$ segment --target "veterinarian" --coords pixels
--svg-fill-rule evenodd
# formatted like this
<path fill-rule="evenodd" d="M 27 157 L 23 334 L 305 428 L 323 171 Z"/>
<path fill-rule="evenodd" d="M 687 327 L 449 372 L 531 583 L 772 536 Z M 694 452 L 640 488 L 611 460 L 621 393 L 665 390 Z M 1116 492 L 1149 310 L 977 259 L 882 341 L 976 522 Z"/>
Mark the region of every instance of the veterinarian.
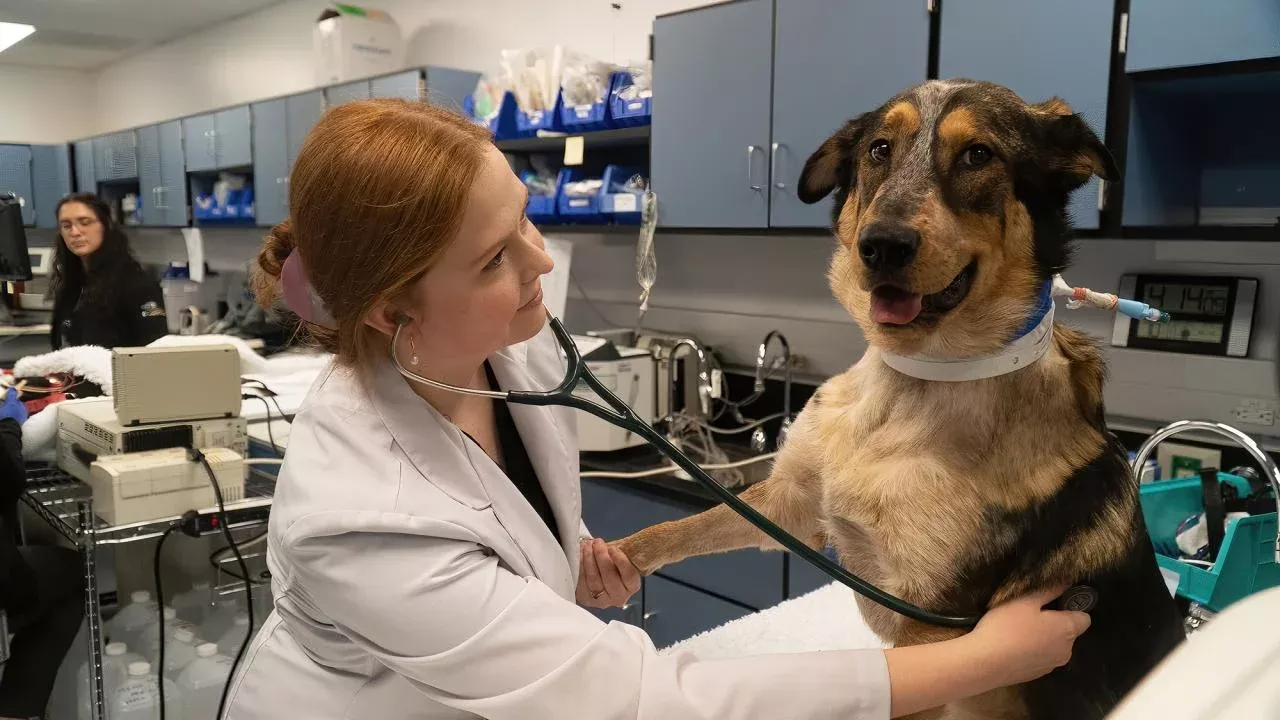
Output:
<path fill-rule="evenodd" d="M 9 388 L 0 403 L 0 609 L 6 613 L 9 631 L 13 633 L 10 657 L 4 665 L 0 679 L 0 720 L 38 718 L 44 715 L 60 665 L 81 626 L 84 610 L 83 572 L 80 556 L 75 550 L 57 546 L 17 545 L 15 541 L 17 502 L 27 483 L 22 455 L 22 426 L 28 414 L 15 389 Z"/>
<path fill-rule="evenodd" d="M 274 227 L 260 253 L 256 289 L 263 304 L 285 295 L 315 342 L 336 356 L 296 416 L 270 517 L 268 550 L 276 607 L 251 645 L 231 687 L 226 718 L 504 718 L 889 718 L 1039 676 L 1066 662 L 1088 616 L 1041 610 L 1053 595 L 1026 598 L 992 610 L 974 632 L 958 640 L 928 646 L 701 661 L 688 654 L 660 655 L 641 628 L 601 621 L 584 609 L 620 606 L 640 588 L 639 574 L 620 551 L 587 536 L 581 511 L 574 410 L 513 405 L 437 391 L 406 381 L 393 366 L 390 352 L 418 373 L 472 388 L 547 388 L 559 383 L 564 366 L 546 323 L 539 277 L 553 269 L 541 236 L 525 217 L 526 191 L 483 129 L 438 108 L 393 99 L 353 102 L 327 112 L 306 139 L 291 175 L 290 221 Z"/>
<path fill-rule="evenodd" d="M 57 206 L 58 230 L 55 247 L 54 267 L 50 288 L 54 303 L 51 343 L 54 350 L 65 346 L 94 345 L 106 348 L 144 346 L 168 333 L 161 287 L 132 256 L 126 234 L 112 218 L 107 204 L 91 193 L 74 193 L 63 198 Z"/>

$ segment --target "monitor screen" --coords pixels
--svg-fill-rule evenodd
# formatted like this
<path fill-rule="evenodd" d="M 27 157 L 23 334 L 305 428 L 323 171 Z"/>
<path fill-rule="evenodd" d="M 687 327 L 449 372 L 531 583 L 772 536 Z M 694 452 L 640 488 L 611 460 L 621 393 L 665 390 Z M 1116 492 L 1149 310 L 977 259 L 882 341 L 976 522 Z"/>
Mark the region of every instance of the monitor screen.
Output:
<path fill-rule="evenodd" d="M 21 214 L 21 206 L 16 202 L 7 197 L 0 199 L 0 281 L 27 281 L 33 278 L 29 251 Z"/>

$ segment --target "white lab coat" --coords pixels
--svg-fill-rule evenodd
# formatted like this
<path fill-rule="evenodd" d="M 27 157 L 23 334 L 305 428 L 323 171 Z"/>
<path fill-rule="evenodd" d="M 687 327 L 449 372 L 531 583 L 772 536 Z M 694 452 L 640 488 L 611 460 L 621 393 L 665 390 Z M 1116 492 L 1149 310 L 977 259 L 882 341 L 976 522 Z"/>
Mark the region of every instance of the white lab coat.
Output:
<path fill-rule="evenodd" d="M 228 720 L 343 718 L 385 720 L 483 717 L 505 720 L 744 718 L 888 718 L 888 672 L 879 650 L 701 661 L 686 653 L 659 655 L 643 630 L 624 623 L 604 623 L 574 603 L 581 507 L 574 410 L 511 405 L 511 412 L 563 535 L 557 539 L 499 467 L 457 428 L 416 396 L 388 361 L 365 382 L 338 368 L 321 376 L 294 422 L 269 524 L 268 558 L 276 606 L 246 653 L 228 699 Z M 512 389 L 553 387 L 562 379 L 562 357 L 548 329 L 490 359 L 501 387 Z"/>

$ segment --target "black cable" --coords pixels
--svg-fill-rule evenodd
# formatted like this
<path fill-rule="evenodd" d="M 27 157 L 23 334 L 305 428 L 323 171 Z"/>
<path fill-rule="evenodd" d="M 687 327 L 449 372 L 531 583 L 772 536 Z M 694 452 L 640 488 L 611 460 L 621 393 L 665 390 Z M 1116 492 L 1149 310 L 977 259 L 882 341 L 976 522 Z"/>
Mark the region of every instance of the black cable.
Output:
<path fill-rule="evenodd" d="M 263 391 L 265 395 L 275 406 L 277 411 L 284 420 L 291 424 L 295 416 L 285 412 L 279 402 L 277 393 L 264 383 L 263 381 L 255 379 L 247 379 L 242 381 L 242 390 L 244 385 L 255 385 Z"/>
<path fill-rule="evenodd" d="M 278 455 L 283 455 L 283 452 L 275 442 L 271 424 L 272 420 L 271 406 L 267 397 L 255 394 L 243 393 L 241 398 L 246 399 L 254 398 L 262 401 L 267 413 L 267 428 L 268 438 L 273 451 Z"/>
<path fill-rule="evenodd" d="M 202 452 L 194 448 L 188 450 L 188 457 L 201 463 L 210 479 L 218 506 L 219 524 L 226 541 L 236 558 L 245 584 L 246 605 L 249 622 L 247 633 L 234 659 L 220 698 L 217 718 L 223 718 L 228 692 L 238 666 L 242 659 L 253 636 L 255 627 L 252 594 L 252 583 L 249 579 L 249 571 L 230 530 L 223 497 L 215 472 Z"/>
<path fill-rule="evenodd" d="M 159 649 L 157 673 L 159 693 L 160 720 L 166 720 L 164 677 L 165 649 L 164 614 L 164 601 L 160 565 L 163 545 L 171 533 L 181 527 L 182 520 L 171 522 L 157 542 L 153 557 L 153 572 L 157 603 Z"/>

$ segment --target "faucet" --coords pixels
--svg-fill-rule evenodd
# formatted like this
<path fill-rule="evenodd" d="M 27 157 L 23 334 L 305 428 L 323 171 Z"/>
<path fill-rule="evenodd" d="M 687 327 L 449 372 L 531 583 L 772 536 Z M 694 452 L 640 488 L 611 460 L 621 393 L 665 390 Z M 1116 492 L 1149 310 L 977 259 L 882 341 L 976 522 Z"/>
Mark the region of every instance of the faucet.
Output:
<path fill-rule="evenodd" d="M 669 352 L 668 361 L 670 365 L 668 375 L 668 418 L 674 417 L 676 412 L 676 387 L 675 383 L 676 371 L 675 364 L 679 357 L 681 348 L 687 348 L 698 357 L 698 394 L 700 409 L 704 416 L 710 414 L 710 397 L 711 381 L 707 371 L 707 362 L 705 353 L 701 346 L 693 339 L 686 337 L 676 341 Z"/>
<path fill-rule="evenodd" d="M 1132 466 L 1135 477 L 1139 477 L 1141 469 L 1156 446 L 1165 439 L 1192 431 L 1204 431 L 1216 434 L 1231 440 L 1248 453 L 1260 467 L 1271 484 L 1276 499 L 1278 512 L 1280 512 L 1280 468 L 1272 458 L 1249 436 L 1236 428 L 1222 423 L 1192 420 L 1180 420 L 1172 423 L 1158 430 L 1143 442 L 1136 454 Z M 1277 535 L 1274 549 L 1276 562 L 1280 564 L 1280 535 Z"/>

